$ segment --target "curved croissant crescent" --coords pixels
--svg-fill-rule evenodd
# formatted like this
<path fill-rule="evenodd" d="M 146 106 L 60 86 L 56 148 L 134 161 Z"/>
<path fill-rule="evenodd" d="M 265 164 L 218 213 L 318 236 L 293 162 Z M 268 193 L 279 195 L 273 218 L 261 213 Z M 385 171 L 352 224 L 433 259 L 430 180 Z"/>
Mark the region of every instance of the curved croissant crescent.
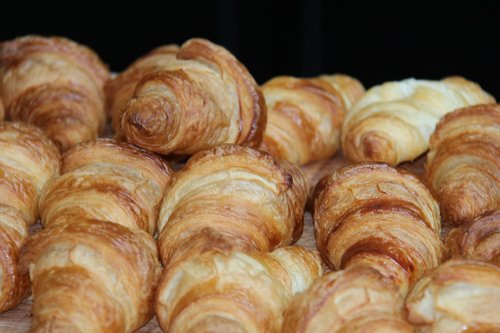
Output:
<path fill-rule="evenodd" d="M 448 233 L 446 240 L 446 247 L 451 257 L 461 257 L 469 259 L 473 259 L 492 262 L 500 265 L 500 211 L 494 211 L 482 215 L 469 223 L 453 230 Z"/>
<path fill-rule="evenodd" d="M 411 323 L 418 325 L 427 332 L 437 333 L 460 332 L 464 331 L 471 332 L 498 332 L 500 328 L 500 319 L 498 315 L 500 307 L 500 267 L 479 261 L 469 260 L 453 260 L 445 263 L 428 273 L 415 284 L 406 301 L 406 307 L 408 311 L 408 318 Z"/>
<path fill-rule="evenodd" d="M 32 332 L 132 332 L 146 323 L 153 315 L 153 295 L 160 272 L 157 248 L 152 235 L 155 231 L 159 205 L 172 173 L 170 167 L 158 156 L 126 143 L 120 143 L 107 139 L 99 139 L 76 145 L 63 155 L 62 175 L 54 179 L 45 186 L 39 205 L 44 230 L 28 239 L 21 256 L 21 267 L 29 271 L 33 286 L 33 317 Z"/>
<path fill-rule="evenodd" d="M 175 175 L 163 200 L 158 222 L 160 235 L 158 241 L 161 257 L 166 265 L 173 260 L 206 248 L 226 246 L 242 250 L 269 251 L 297 240 L 302 235 L 304 207 L 307 196 L 307 187 L 304 176 L 298 168 L 287 162 L 278 162 L 267 153 L 242 146 L 232 145 L 224 145 L 198 153 L 191 158 L 182 170 Z"/>
<path fill-rule="evenodd" d="M 39 195 L 45 183 L 51 178 L 59 173 L 59 152 L 55 146 L 40 129 L 27 124 L 3 122 L 0 126 L 0 312 L 4 312 L 20 303 L 29 294 L 29 277 L 18 269 L 19 251 L 28 233 L 28 227 L 33 224 L 38 216 L 37 204 Z"/>
<path fill-rule="evenodd" d="M 318 248 L 325 262 L 332 268 L 337 270 L 349 266 L 361 264 L 374 267 L 400 287 L 403 294 L 412 283 L 425 271 L 438 265 L 442 258 L 443 246 L 440 240 L 440 219 L 438 206 L 430 192 L 417 178 L 408 172 L 393 168 L 385 164 L 373 163 L 359 163 L 341 168 L 321 181 L 316 187 L 314 203 L 314 218 L 315 234 Z"/>
<path fill-rule="evenodd" d="M 105 87 L 108 105 L 107 109 L 111 112 L 112 125 L 114 130 L 118 137 L 121 137 L 120 128 L 120 122 L 121 110 L 126 103 L 132 98 L 137 84 L 142 78 L 148 74 L 158 71 L 169 63 L 175 60 L 179 47 L 176 45 L 167 45 L 156 48 L 133 63 L 123 72 L 118 75 L 107 83 Z"/>
<path fill-rule="evenodd" d="M 410 333 L 414 330 L 403 318 L 403 307 L 404 299 L 396 287 L 387 280 L 375 269 L 361 266 L 353 266 L 341 271 L 328 273 L 314 282 L 311 288 L 293 298 L 284 315 L 284 321 L 282 332 L 309 333 L 336 333 L 340 332 L 347 333 L 381 332 Z"/>
<path fill-rule="evenodd" d="M 97 137 L 98 133 L 103 129 L 105 119 L 103 87 L 109 76 L 107 68 L 93 51 L 86 47 L 64 38 L 55 37 L 47 38 L 36 36 L 28 36 L 0 43 L 0 92 L 8 117 L 13 120 L 18 120 L 34 124 L 43 129 L 62 151 L 77 143 Z"/>
<path fill-rule="evenodd" d="M 326 75 L 315 78 L 305 79 L 283 76 L 274 78 L 262 86 L 268 112 L 268 120 L 261 148 L 277 158 L 301 165 L 309 162 L 328 158 L 334 155 L 340 145 L 340 131 L 345 114 L 364 92 L 364 88 L 358 80 L 345 75 Z"/>
<path fill-rule="evenodd" d="M 40 213 L 43 225 L 65 223 L 74 216 L 113 222 L 134 229 L 142 229 L 152 235 L 156 229 L 156 221 L 160 204 L 164 191 L 170 180 L 172 171 L 166 162 L 155 155 L 126 143 L 121 143 L 108 139 L 98 139 L 77 145 L 67 152 L 63 157 L 61 176 L 51 181 L 45 188 L 40 203 Z"/>
<path fill-rule="evenodd" d="M 33 296 L 34 300 L 32 309 L 33 317 L 31 332 L 132 332 L 147 322 L 152 316 L 153 291 L 158 279 L 160 271 L 154 240 L 144 231 L 137 229 L 129 229 L 118 224 L 83 218 L 79 218 L 65 224 L 51 225 L 28 239 L 22 253 L 21 266 L 28 270 L 32 281 Z"/>
<path fill-rule="evenodd" d="M 463 224 L 471 221 L 476 217 L 488 211 L 500 209 L 500 105 L 495 103 L 490 105 L 480 105 L 459 109 L 446 115 L 438 124 L 435 131 L 430 140 L 430 150 L 427 156 L 426 177 L 439 202 L 444 221 L 450 224 Z"/>
<path fill-rule="evenodd" d="M 489 103 L 495 103 L 494 98 L 482 90 L 479 85 L 459 77 L 451 77 L 438 81 L 433 81 L 409 79 L 397 82 L 388 82 L 372 88 L 367 91 L 346 116 L 342 130 L 342 145 L 344 154 L 350 161 L 376 161 L 396 165 L 402 162 L 413 160 L 426 151 L 429 147 L 429 139 L 439 119 L 447 113 L 459 108 L 476 104 Z"/>
<path fill-rule="evenodd" d="M 319 257 L 301 247 L 284 247 L 269 253 L 251 253 L 227 251 L 207 251 L 198 256 L 194 256 L 176 263 L 167 270 L 158 287 L 156 298 L 156 312 L 160 325 L 165 332 L 224 332 L 277 333 L 281 331 L 283 313 L 293 295 L 307 289 L 322 273 L 321 263 Z"/>
<path fill-rule="evenodd" d="M 156 71 L 144 76 L 136 85 L 133 97 L 120 109 L 120 124 L 121 132 L 126 140 L 148 150 L 164 154 L 191 154 L 225 143 L 239 144 L 255 147 L 259 147 L 266 122 L 266 106 L 260 89 L 246 68 L 227 50 L 204 39 L 191 39 L 182 45 L 174 57 L 170 52 L 155 54 L 151 62 L 158 62 L 154 67 Z"/>

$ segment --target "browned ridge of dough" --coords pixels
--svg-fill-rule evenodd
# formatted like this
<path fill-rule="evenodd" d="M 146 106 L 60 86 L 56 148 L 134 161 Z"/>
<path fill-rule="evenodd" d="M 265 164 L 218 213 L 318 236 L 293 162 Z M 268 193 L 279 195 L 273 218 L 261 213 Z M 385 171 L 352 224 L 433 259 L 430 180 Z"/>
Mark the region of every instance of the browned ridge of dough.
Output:
<path fill-rule="evenodd" d="M 104 128 L 105 120 L 105 105 L 104 86 L 109 77 L 109 73 L 107 68 L 93 51 L 66 38 L 55 37 L 26 36 L 0 43 L 0 95 L 3 100 L 6 116 L 11 119 L 31 123 L 43 129 L 50 139 L 54 141 L 60 150 L 64 151 L 77 143 L 96 138 Z"/>

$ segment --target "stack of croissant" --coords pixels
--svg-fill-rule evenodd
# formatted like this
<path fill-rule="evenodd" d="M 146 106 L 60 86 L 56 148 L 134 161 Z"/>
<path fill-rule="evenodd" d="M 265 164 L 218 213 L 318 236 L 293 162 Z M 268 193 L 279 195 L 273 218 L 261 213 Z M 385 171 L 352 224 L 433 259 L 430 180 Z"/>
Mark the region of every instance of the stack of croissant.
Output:
<path fill-rule="evenodd" d="M 356 78 L 341 74 L 304 78 L 279 76 L 259 87 L 249 71 L 227 49 L 203 39 L 190 39 L 182 45 L 164 45 L 143 56 L 112 79 L 106 66 L 91 49 L 64 38 L 28 36 L 0 43 L 0 121 L 0 163 L 0 313 L 13 308 L 31 294 L 32 332 L 135 332 L 154 317 L 164 332 L 500 332 L 500 105 L 477 84 L 460 77 L 449 77 L 439 81 L 408 79 L 376 86 L 366 90 Z M 413 173 L 408 167 L 426 151 L 425 172 Z M 347 161 L 330 165 L 326 162 L 341 150 Z M 114 138 L 101 138 L 109 116 Z M 317 252 L 305 240 L 314 230 Z M 42 229 L 30 228 L 39 218 Z M 314 222 L 309 223 L 306 203 Z"/>

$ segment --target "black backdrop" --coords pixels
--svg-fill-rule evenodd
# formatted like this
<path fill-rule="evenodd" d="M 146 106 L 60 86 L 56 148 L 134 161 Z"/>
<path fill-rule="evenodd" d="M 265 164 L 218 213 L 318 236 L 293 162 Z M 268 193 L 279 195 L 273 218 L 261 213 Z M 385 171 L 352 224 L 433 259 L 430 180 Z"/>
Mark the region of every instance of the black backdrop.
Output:
<path fill-rule="evenodd" d="M 161 3 L 138 1 L 119 5 L 115 11 L 103 11 L 103 6 L 68 2 L 63 6 L 48 8 L 45 3 L 40 9 L 23 4 L 17 8 L 0 8 L 0 40 L 10 39 L 24 34 L 63 35 L 93 47 L 113 71 L 123 70 L 134 59 L 160 44 L 181 43 L 190 37 L 205 37 L 228 48 L 246 65 L 260 83 L 280 74 L 303 76 L 340 72 L 357 77 L 368 87 L 381 82 L 409 77 L 436 79 L 449 75 L 459 74 L 477 82 L 500 100 L 500 11 L 496 1 L 484 1 L 450 2 L 446 7 L 436 8 L 437 0 L 432 3 L 401 1 L 399 5 L 380 5 L 379 1 L 329 1 L 313 0 L 291 1 L 184 1 L 162 1 Z"/>

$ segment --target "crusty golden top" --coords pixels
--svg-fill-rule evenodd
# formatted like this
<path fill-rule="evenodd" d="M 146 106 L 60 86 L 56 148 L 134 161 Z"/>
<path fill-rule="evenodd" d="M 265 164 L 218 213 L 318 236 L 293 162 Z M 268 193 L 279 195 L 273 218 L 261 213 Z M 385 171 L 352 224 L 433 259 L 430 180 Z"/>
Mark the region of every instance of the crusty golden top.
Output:
<path fill-rule="evenodd" d="M 430 271 L 420 280 L 416 284 L 408 296 L 406 302 L 409 321 L 424 328 L 428 332 L 436 333 L 461 332 L 500 332 L 500 267 L 480 261 L 468 260 L 451 260 Z"/>
<path fill-rule="evenodd" d="M 62 53 L 72 58 L 87 71 L 92 74 L 92 78 L 95 79 L 97 84 L 102 87 L 108 79 L 109 75 L 107 67 L 93 51 L 87 47 L 63 37 L 45 37 L 33 35 L 29 35 L 12 40 L 0 43 L 0 67 L 7 67 L 16 66 L 27 57 L 36 53 Z"/>
<path fill-rule="evenodd" d="M 470 222 L 476 217 L 486 212 L 500 209 L 500 104 L 487 104 L 458 109 L 442 118 L 430 140 L 430 149 L 427 155 L 426 178 L 439 202 L 444 222 L 458 225 Z"/>
<path fill-rule="evenodd" d="M 70 223 L 51 225 L 29 238 L 22 250 L 20 265 L 24 270 L 28 270 L 31 277 L 34 301 L 32 311 L 33 315 L 32 332 L 132 332 L 146 323 L 152 316 L 153 287 L 157 282 L 161 271 L 153 238 L 144 231 L 131 229 L 112 223 L 79 217 L 75 217 Z"/>
<path fill-rule="evenodd" d="M 194 236 L 206 228 L 217 230 L 219 234 L 216 238 L 225 238 L 233 244 L 240 244 L 246 249 L 268 251 L 280 246 L 287 245 L 299 238 L 302 233 L 304 207 L 307 194 L 307 186 L 304 176 L 297 167 L 287 162 L 278 162 L 267 153 L 247 147 L 235 145 L 223 145 L 212 149 L 200 152 L 192 157 L 186 164 L 182 170 L 175 174 L 171 184 L 166 191 L 162 204 L 158 222 L 160 234 L 159 241 L 161 255 L 164 262 L 168 262 L 178 249 L 180 242 Z"/>
<path fill-rule="evenodd" d="M 330 176 L 325 177 L 317 186 L 315 191 L 314 212 L 315 234 L 318 248 L 325 262 L 334 269 L 340 269 L 357 263 L 370 265 L 377 268 L 385 275 L 401 286 L 402 292 L 426 270 L 438 265 L 442 258 L 443 246 L 440 240 L 440 218 L 438 206 L 431 193 L 421 181 L 409 172 L 394 168 L 386 164 L 376 163 L 360 163 L 344 167 L 336 171 Z"/>
<path fill-rule="evenodd" d="M 40 201 L 40 213 L 44 225 L 59 223 L 64 223 L 69 219 L 80 217 L 92 218 L 121 224 L 131 228 L 140 228 L 152 234 L 156 229 L 156 220 L 161 199 L 173 173 L 167 163 L 158 156 L 126 143 L 119 143 L 109 139 L 98 139 L 77 145 L 64 154 L 62 165 L 62 175 L 49 183 L 45 188 Z"/>
<path fill-rule="evenodd" d="M 296 164 L 304 164 L 308 162 L 331 157 L 336 151 L 340 144 L 340 130 L 344 116 L 351 106 L 364 92 L 363 86 L 355 79 L 345 75 L 325 75 L 315 78 L 306 79 L 287 76 L 279 76 L 265 83 L 262 87 L 268 111 L 268 120 L 261 148 L 267 151 L 277 158 L 287 160 Z"/>
<path fill-rule="evenodd" d="M 428 149 L 429 139 L 437 123 L 441 117 L 457 108 L 483 103 L 494 103 L 495 99 L 481 89 L 479 85 L 459 77 L 452 77 L 437 81 L 409 79 L 396 82 L 387 82 L 369 89 L 346 116 L 342 131 L 342 142 L 344 154 L 350 161 L 378 161 L 396 165 L 404 161 L 411 161 L 423 153 Z"/>
<path fill-rule="evenodd" d="M 154 59 L 162 59 L 153 72 L 146 75 L 137 83 L 133 96 L 119 111 L 121 133 L 128 141 L 152 151 L 164 154 L 174 153 L 191 155 L 201 150 L 225 143 L 241 144 L 257 148 L 261 141 L 266 121 L 266 107 L 260 88 L 245 67 L 227 50 L 204 39 L 191 39 L 184 43 L 173 57 L 172 53 L 154 54 Z"/>
<path fill-rule="evenodd" d="M 446 240 L 446 245 L 448 252 L 451 257 L 462 257 L 470 259 L 475 259 L 485 261 L 489 261 L 500 265 L 500 211 L 492 211 L 478 217 L 469 223 L 454 229 L 448 233 Z"/>
<path fill-rule="evenodd" d="M 377 270 L 364 266 L 353 266 L 341 271 L 328 273 L 314 282 L 311 288 L 302 293 L 295 296 L 285 313 L 282 332 L 308 333 L 363 332 L 413 332 L 411 326 L 404 321 L 402 314 L 404 299 L 396 287 L 383 277 Z"/>
<path fill-rule="evenodd" d="M 156 311 L 160 325 L 165 332 L 229 332 L 276 333 L 280 332 L 283 312 L 292 296 L 307 289 L 322 273 L 321 263 L 318 256 L 300 247 L 284 247 L 268 253 L 221 251 L 208 251 L 175 264 L 167 270 L 158 287 L 156 298 Z"/>

